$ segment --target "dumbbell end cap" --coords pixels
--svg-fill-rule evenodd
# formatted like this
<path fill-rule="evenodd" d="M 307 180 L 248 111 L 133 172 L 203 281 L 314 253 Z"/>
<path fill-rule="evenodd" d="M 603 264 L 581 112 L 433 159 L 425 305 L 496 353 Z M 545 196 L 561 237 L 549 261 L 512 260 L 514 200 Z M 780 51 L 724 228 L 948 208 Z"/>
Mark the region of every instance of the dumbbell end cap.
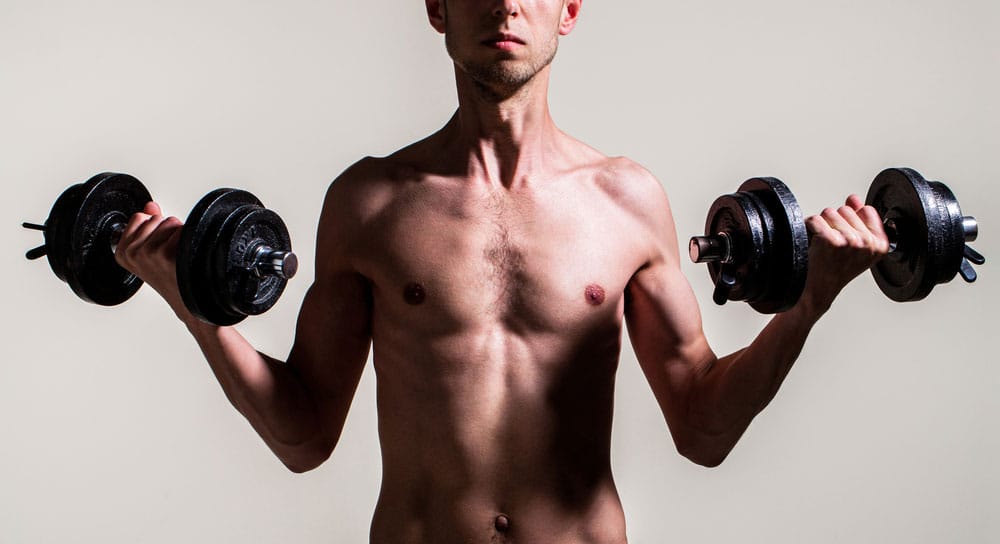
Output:
<path fill-rule="evenodd" d="M 723 232 L 715 235 L 705 236 L 698 236 L 692 237 L 689 243 L 689 255 L 693 263 L 719 262 L 726 263 L 731 261 L 730 244 L 730 240 L 729 235 Z"/>
<path fill-rule="evenodd" d="M 298 260 L 296 255 L 290 251 L 282 251 L 272 250 L 268 248 L 260 248 L 258 252 L 254 265 L 250 268 L 259 276 L 266 275 L 274 275 L 286 280 L 294 277 L 298 270 Z"/>
<path fill-rule="evenodd" d="M 978 224 L 975 218 L 970 216 L 964 216 L 962 219 L 962 226 L 965 242 L 974 241 L 978 238 Z"/>
<path fill-rule="evenodd" d="M 689 255 L 692 262 L 697 263 L 699 262 L 701 251 L 699 240 L 700 237 L 691 237 L 689 244 Z"/>
<path fill-rule="evenodd" d="M 281 269 L 281 276 L 287 279 L 291 279 L 297 274 L 298 268 L 298 260 L 296 254 L 289 252 L 282 258 Z"/>

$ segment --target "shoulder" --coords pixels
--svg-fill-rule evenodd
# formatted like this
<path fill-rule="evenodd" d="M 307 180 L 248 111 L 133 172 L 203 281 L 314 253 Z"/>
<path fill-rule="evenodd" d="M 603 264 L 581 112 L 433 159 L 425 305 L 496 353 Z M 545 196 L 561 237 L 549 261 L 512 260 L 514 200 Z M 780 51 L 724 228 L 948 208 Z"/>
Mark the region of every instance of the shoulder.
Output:
<path fill-rule="evenodd" d="M 660 230 L 668 226 L 667 221 L 672 229 L 672 222 L 669 203 L 663 185 L 650 171 L 638 163 L 626 157 L 606 157 L 601 162 L 594 177 L 594 183 L 602 191 L 621 209 L 644 225 Z"/>
<path fill-rule="evenodd" d="M 368 156 L 359 160 L 343 171 L 327 188 L 318 224 L 317 241 L 318 262 L 335 258 L 352 260 L 351 256 L 356 255 L 363 245 L 362 241 L 368 238 L 372 227 L 385 210 L 397 197 L 401 186 L 398 168 L 391 159 Z"/>
<path fill-rule="evenodd" d="M 359 220 L 376 210 L 381 202 L 387 199 L 392 190 L 387 182 L 390 174 L 385 158 L 365 157 L 351 165 L 334 180 L 328 187 L 323 208 L 323 215 L 335 215 L 339 217 L 357 216 Z"/>
<path fill-rule="evenodd" d="M 626 220 L 629 237 L 643 256 L 643 269 L 654 263 L 670 261 L 677 262 L 678 248 L 676 229 L 669 202 L 663 184 L 647 169 L 633 160 L 623 157 L 607 157 L 602 161 L 593 178 L 594 183 Z"/>
<path fill-rule="evenodd" d="M 359 226 L 369 224 L 410 189 L 422 177 L 414 166 L 403 160 L 396 154 L 384 157 L 364 157 L 347 168 L 330 184 L 326 192 L 321 220 L 327 216 L 338 218 L 339 222 L 350 222 Z"/>

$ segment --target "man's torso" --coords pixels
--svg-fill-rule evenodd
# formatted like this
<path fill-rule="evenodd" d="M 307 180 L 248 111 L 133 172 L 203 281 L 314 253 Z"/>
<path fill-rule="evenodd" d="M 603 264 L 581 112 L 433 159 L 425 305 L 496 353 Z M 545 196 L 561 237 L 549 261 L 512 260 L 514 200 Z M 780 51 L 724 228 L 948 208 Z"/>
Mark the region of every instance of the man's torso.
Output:
<path fill-rule="evenodd" d="M 643 223 L 630 202 L 629 172 L 638 168 L 625 159 L 606 159 L 581 144 L 563 169 L 538 178 L 520 180 L 507 187 L 437 170 L 418 146 L 389 157 L 363 161 L 352 190 L 363 213 L 351 253 L 355 269 L 368 280 L 372 303 L 372 331 L 383 464 L 382 488 L 372 527 L 372 542 L 577 542 L 624 543 L 624 516 L 610 472 L 610 443 L 614 382 L 619 354 L 627 284 L 649 255 Z"/>

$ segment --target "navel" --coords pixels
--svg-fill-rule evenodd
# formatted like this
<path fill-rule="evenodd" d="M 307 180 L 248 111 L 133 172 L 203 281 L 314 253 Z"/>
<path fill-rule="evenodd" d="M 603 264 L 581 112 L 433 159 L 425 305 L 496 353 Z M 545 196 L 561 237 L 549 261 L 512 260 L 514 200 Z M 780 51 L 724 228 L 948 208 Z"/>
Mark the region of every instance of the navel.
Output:
<path fill-rule="evenodd" d="M 413 282 L 406 285 L 403 292 L 403 298 L 407 304 L 416 306 L 421 304 L 425 301 L 426 295 L 424 287 L 421 284 Z"/>
<path fill-rule="evenodd" d="M 605 301 L 606 295 L 604 290 L 599 284 L 589 284 L 585 290 L 585 299 L 590 305 L 597 306 L 601 305 Z"/>
<path fill-rule="evenodd" d="M 500 514 L 495 518 L 494 522 L 494 526 L 497 532 L 501 533 L 505 533 L 509 531 L 511 526 L 509 518 L 505 514 Z"/>

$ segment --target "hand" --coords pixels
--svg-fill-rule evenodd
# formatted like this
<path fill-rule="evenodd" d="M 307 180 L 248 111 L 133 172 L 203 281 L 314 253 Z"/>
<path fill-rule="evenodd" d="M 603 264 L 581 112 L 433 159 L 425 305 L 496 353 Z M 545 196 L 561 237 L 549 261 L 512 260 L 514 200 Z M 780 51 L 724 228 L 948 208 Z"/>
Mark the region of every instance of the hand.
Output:
<path fill-rule="evenodd" d="M 184 307 L 177 284 L 176 271 L 176 258 L 178 242 L 184 224 L 176 217 L 162 215 L 160 207 L 154 202 L 148 202 L 141 212 L 132 215 L 117 245 L 115 257 L 119 265 L 140 278 L 160 294 L 177 313 Z"/>
<path fill-rule="evenodd" d="M 821 313 L 828 309 L 839 292 L 853 279 L 868 269 L 889 252 L 889 244 L 882 220 L 874 208 L 865 205 L 858 195 L 850 195 L 844 206 L 836 209 L 826 208 L 821 214 L 808 217 L 806 224 L 810 237 L 808 275 L 803 300 Z"/>

